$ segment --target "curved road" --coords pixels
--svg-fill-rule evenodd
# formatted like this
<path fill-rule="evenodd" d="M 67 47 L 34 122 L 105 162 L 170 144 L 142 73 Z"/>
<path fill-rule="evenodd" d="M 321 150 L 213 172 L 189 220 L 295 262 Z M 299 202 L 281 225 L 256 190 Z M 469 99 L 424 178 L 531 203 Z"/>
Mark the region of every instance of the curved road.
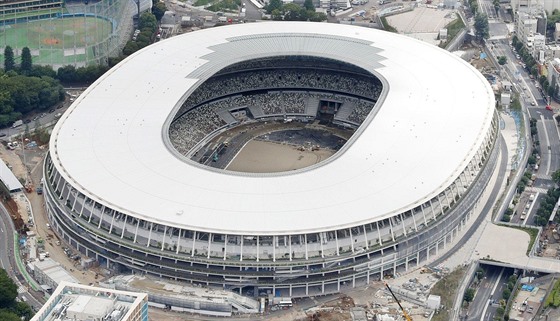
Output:
<path fill-rule="evenodd" d="M 18 287 L 18 297 L 25 296 L 29 305 L 36 311 L 41 308 L 44 302 L 40 302 L 37 297 L 42 298 L 42 294 L 28 289 L 23 285 L 25 281 L 18 266 L 15 261 L 14 246 L 14 239 L 15 227 L 5 207 L 0 202 L 0 267 L 6 270 L 11 279 L 15 282 Z"/>
<path fill-rule="evenodd" d="M 482 224 L 488 212 L 492 211 L 494 204 L 492 201 L 488 201 L 484 206 L 480 213 L 469 229 L 462 237 L 460 240 L 456 241 L 452 248 L 445 250 L 447 251 L 428 266 L 432 267 L 436 267 L 458 251 Z M 502 181 L 504 180 L 508 159 L 507 147 L 503 137 L 500 133 L 500 145 L 501 161 L 498 169 L 498 176 L 496 182 L 488 199 L 490 200 L 497 200 L 500 190 Z"/>

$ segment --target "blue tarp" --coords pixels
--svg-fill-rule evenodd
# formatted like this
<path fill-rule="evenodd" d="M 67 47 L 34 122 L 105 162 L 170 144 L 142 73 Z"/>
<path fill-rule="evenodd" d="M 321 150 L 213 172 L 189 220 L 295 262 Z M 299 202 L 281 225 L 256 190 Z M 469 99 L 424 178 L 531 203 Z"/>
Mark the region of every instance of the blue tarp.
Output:
<path fill-rule="evenodd" d="M 524 291 L 532 292 L 534 290 L 534 286 L 525 284 L 524 286 L 523 284 L 521 289 Z"/>

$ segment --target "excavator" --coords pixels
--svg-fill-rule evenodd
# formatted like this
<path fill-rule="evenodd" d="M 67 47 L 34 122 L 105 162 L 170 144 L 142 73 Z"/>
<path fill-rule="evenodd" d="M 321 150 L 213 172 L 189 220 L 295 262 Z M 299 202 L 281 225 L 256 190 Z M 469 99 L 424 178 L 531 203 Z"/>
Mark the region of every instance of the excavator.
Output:
<path fill-rule="evenodd" d="M 392 290 L 389 286 L 387 282 L 384 282 L 384 283 L 386 287 L 389 291 L 398 305 L 402 312 L 403 316 L 406 321 L 412 321 L 412 319 L 404 309 L 401 304 L 400 302 Z"/>

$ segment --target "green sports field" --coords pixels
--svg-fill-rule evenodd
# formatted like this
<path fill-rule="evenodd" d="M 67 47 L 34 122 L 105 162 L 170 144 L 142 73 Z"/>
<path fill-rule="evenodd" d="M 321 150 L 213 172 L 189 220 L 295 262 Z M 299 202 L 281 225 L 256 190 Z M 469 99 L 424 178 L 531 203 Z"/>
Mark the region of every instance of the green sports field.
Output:
<path fill-rule="evenodd" d="M 41 64 L 49 64 L 55 66 L 70 64 L 86 64 L 100 54 L 94 51 L 101 49 L 112 33 L 112 23 L 105 19 L 94 17 L 79 16 L 75 17 L 54 18 L 41 20 L 36 20 L 4 26 L 0 26 L 0 43 L 4 46 L 10 45 L 14 50 L 17 56 L 22 48 L 27 46 L 31 51 L 34 63 Z"/>

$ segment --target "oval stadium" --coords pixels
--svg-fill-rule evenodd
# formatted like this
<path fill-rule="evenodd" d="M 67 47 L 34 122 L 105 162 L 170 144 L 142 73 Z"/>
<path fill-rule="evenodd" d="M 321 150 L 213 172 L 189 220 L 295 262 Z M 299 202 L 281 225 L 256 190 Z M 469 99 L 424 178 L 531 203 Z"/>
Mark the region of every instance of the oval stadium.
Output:
<path fill-rule="evenodd" d="M 47 211 L 52 229 L 85 256 L 97 259 L 101 265 L 114 271 L 143 273 L 250 295 L 265 291 L 288 297 L 303 297 L 337 292 L 423 265 L 441 254 L 469 219 L 494 170 L 498 152 L 498 122 L 493 91 L 482 75 L 462 59 L 435 46 L 389 32 L 337 24 L 270 22 L 234 25 L 202 30 L 164 40 L 133 54 L 90 86 L 61 118 L 52 132 L 44 179 Z"/>

